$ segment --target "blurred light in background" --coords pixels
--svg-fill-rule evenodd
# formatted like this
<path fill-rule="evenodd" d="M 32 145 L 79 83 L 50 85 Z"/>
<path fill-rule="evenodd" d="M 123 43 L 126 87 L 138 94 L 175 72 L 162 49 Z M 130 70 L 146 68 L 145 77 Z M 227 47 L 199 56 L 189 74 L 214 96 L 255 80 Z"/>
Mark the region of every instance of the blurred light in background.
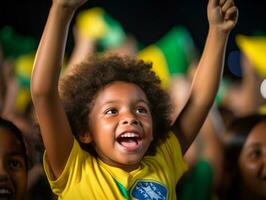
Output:
<path fill-rule="evenodd" d="M 260 89 L 260 90 L 262 97 L 266 99 L 266 79 L 264 79 L 261 84 Z"/>
<path fill-rule="evenodd" d="M 231 73 L 238 77 L 242 77 L 242 73 L 240 61 L 241 54 L 239 50 L 238 52 L 236 49 L 236 51 L 232 51 L 228 56 L 227 63 L 229 69 Z"/>

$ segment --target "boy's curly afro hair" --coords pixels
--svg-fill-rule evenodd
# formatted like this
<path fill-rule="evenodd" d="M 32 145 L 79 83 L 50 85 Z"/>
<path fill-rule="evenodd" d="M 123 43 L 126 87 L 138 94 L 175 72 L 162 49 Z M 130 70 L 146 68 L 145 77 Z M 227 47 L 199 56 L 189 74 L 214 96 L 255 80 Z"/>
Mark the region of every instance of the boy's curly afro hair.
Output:
<path fill-rule="evenodd" d="M 75 137 L 89 129 L 88 124 L 88 117 L 98 92 L 99 91 L 108 84 L 117 81 L 123 81 L 136 84 L 144 91 L 150 104 L 150 108 L 153 122 L 153 133 L 154 139 L 149 149 L 149 153 L 154 154 L 157 144 L 165 139 L 168 135 L 170 124 L 170 99 L 167 92 L 161 88 L 160 81 L 156 74 L 151 69 L 153 64 L 144 62 L 144 61 L 129 57 L 120 57 L 113 55 L 112 56 L 94 57 L 76 66 L 70 75 L 66 75 L 60 82 L 60 95 L 72 129 L 73 133 Z"/>

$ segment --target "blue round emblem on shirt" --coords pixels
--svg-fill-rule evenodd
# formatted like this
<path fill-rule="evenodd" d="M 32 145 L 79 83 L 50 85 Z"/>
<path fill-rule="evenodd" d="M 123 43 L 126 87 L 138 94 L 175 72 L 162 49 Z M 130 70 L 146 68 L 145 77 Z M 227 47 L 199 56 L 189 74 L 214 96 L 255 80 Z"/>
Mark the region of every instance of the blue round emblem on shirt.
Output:
<path fill-rule="evenodd" d="M 156 182 L 148 181 L 138 181 L 134 186 L 131 191 L 132 191 L 131 193 L 133 197 L 139 200 L 166 200 L 167 195 L 167 191 L 166 187 Z"/>

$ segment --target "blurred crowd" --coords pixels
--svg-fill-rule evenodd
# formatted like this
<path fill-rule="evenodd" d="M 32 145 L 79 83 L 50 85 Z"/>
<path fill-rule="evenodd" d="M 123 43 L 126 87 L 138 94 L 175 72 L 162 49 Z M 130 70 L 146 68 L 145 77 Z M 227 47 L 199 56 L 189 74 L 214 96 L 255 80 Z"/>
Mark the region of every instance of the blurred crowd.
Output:
<path fill-rule="evenodd" d="M 189 169 L 178 184 L 176 190 L 179 199 L 199 199 L 203 200 L 212 199 L 222 200 L 227 199 L 266 199 L 266 63 L 266 37 L 253 35 L 239 35 L 234 39 L 239 49 L 236 54 L 230 54 L 232 60 L 224 65 L 240 70 L 237 79 L 224 75 L 216 100 L 197 138 L 184 157 L 189 165 Z M 101 8 L 95 7 L 78 13 L 73 29 L 75 44 L 72 53 L 65 58 L 63 70 L 61 76 L 71 73 L 76 64 L 96 54 L 114 54 L 135 56 L 153 64 L 153 70 L 158 74 L 162 81 L 162 85 L 169 93 L 172 99 L 175 116 L 181 110 L 187 99 L 191 82 L 199 57 L 199 53 L 188 30 L 182 26 L 175 26 L 161 38 L 148 46 L 144 46 L 131 34 L 126 32 L 120 24 Z M 12 122 L 21 132 L 25 139 L 20 142 L 26 145 L 25 159 L 22 164 L 18 161 L 10 163 L 11 173 L 15 174 L 19 167 L 25 165 L 24 171 L 26 182 L 13 178 L 17 185 L 16 189 L 21 189 L 22 194 L 28 199 L 57 199 L 52 193 L 43 171 L 42 158 L 44 150 L 34 115 L 30 92 L 30 79 L 37 42 L 34 38 L 23 36 L 10 27 L 3 27 L 0 31 L 0 147 L 2 153 L 4 148 L 13 148 L 16 144 L 19 152 L 22 146 L 15 143 L 18 137 L 6 139 L 3 135 L 6 130 L 10 132 L 15 131 L 6 123 Z M 8 199 L 15 189 L 5 188 L 1 182 L 4 180 L 2 166 L 0 163 L 0 198 Z M 14 141 L 12 145 L 5 144 L 10 140 Z M 1 153 L 0 158 L 2 164 L 4 157 Z M 22 186 L 26 184 L 27 188 Z"/>

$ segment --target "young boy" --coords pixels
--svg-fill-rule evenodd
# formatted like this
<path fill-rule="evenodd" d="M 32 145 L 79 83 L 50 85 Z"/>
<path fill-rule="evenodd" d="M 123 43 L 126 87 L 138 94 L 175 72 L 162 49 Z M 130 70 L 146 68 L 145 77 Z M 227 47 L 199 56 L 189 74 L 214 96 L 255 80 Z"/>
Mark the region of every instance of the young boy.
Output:
<path fill-rule="evenodd" d="M 160 81 L 151 69 L 151 65 L 131 58 L 107 57 L 92 59 L 75 67 L 75 71 L 65 78 L 58 90 L 58 83 L 69 24 L 77 8 L 87 0 L 54 0 L 50 11 L 45 29 L 36 55 L 31 84 L 32 97 L 46 151 L 44 157 L 45 169 L 53 191 L 62 199 L 176 199 L 175 186 L 177 182 L 186 169 L 182 157 L 196 136 L 207 115 L 216 94 L 223 68 L 224 53 L 229 33 L 236 23 L 238 14 L 237 9 L 232 0 L 210 0 L 208 6 L 209 32 L 205 48 L 192 85 L 190 98 L 179 116 L 174 121 L 170 122 L 170 108 L 167 93 L 160 88 Z"/>

